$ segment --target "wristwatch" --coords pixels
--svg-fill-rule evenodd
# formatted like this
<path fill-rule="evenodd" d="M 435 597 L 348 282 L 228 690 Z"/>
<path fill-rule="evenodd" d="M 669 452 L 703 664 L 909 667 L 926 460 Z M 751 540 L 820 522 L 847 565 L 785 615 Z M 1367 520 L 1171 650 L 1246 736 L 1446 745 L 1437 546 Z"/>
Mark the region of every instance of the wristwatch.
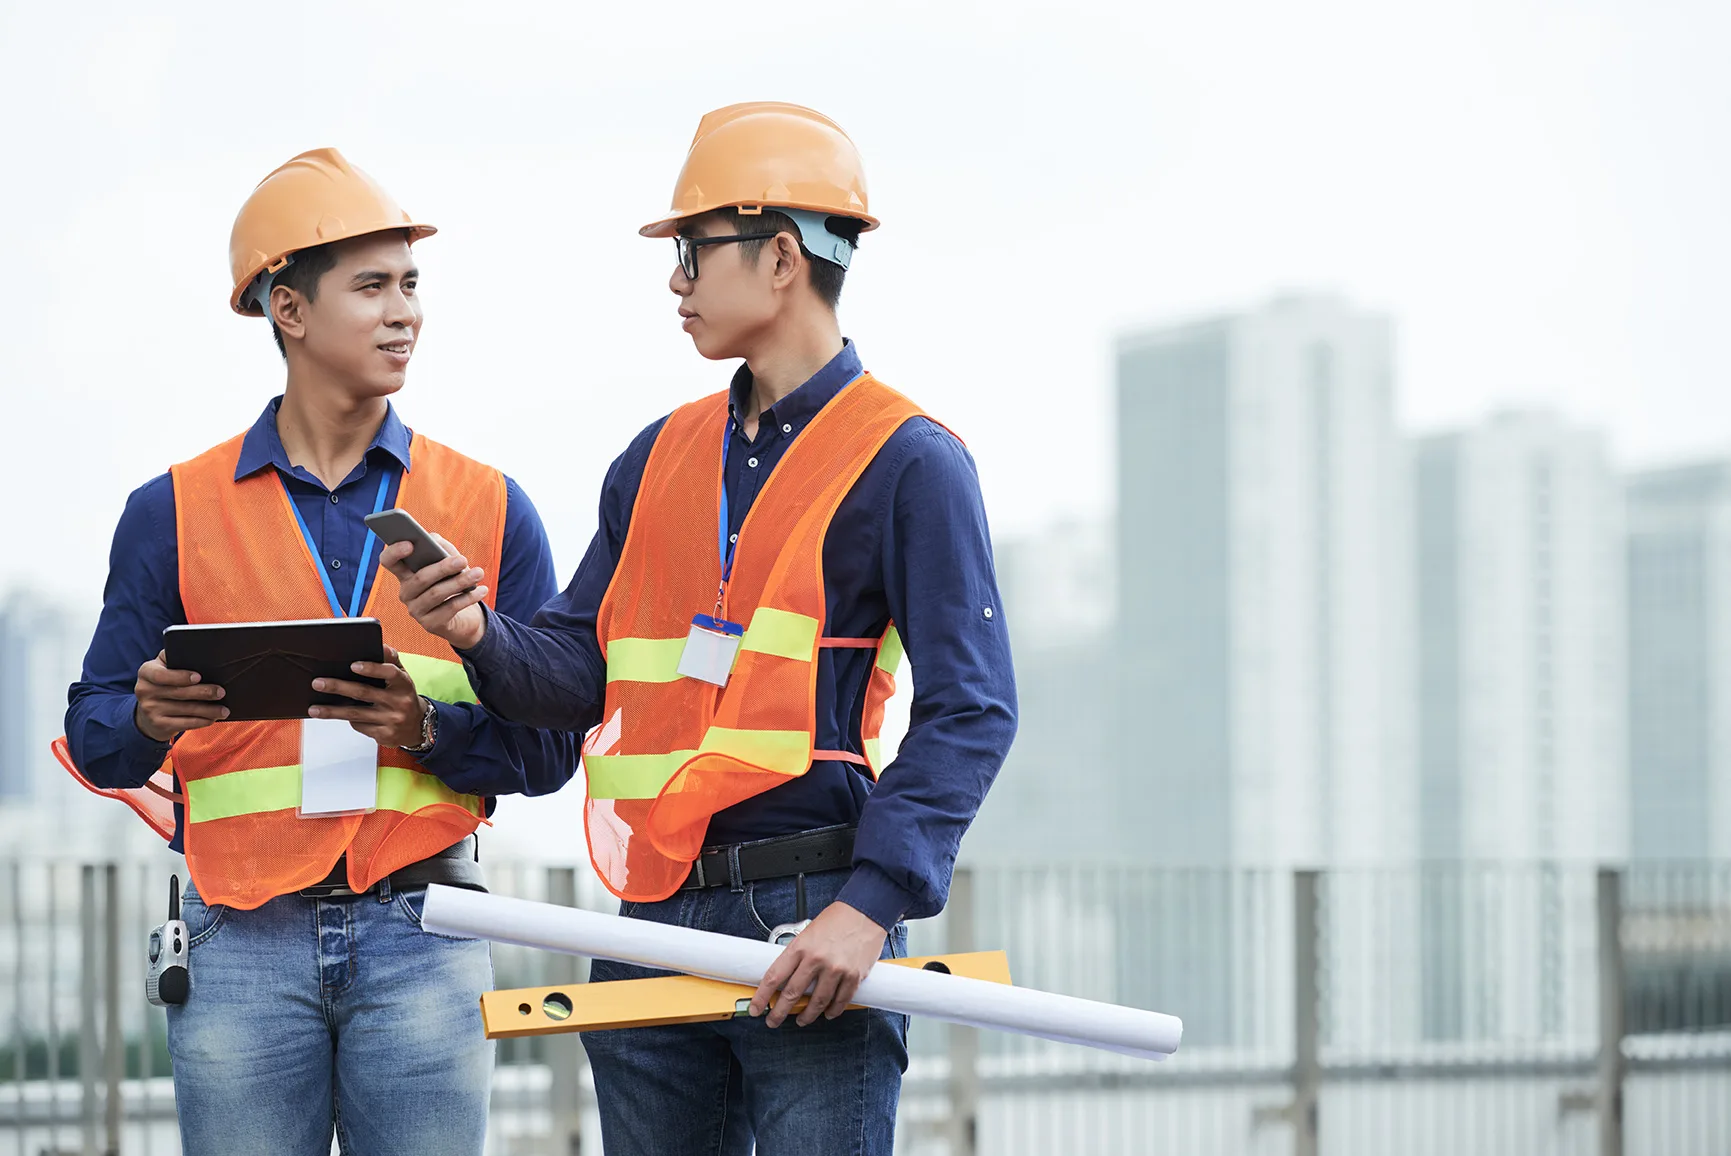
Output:
<path fill-rule="evenodd" d="M 416 746 L 400 746 L 404 752 L 418 755 L 430 752 L 437 740 L 437 717 L 435 703 L 426 697 L 421 695 L 424 710 L 422 721 L 422 742 Z"/>

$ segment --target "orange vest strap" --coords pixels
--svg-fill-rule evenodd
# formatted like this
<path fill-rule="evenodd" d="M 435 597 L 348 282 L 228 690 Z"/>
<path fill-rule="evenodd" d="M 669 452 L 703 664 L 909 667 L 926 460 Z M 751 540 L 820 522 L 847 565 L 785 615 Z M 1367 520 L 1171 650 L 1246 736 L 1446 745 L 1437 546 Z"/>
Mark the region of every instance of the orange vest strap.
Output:
<path fill-rule="evenodd" d="M 145 787 L 159 796 L 177 804 L 184 804 L 184 796 L 160 786 L 153 778 L 145 783 Z"/>
<path fill-rule="evenodd" d="M 881 645 L 881 638 L 859 638 L 821 637 L 818 641 L 818 647 L 825 648 L 876 649 Z"/>
<path fill-rule="evenodd" d="M 836 761 L 870 767 L 868 760 L 861 756 L 846 751 L 813 749 L 811 758 L 813 762 L 824 761 Z"/>

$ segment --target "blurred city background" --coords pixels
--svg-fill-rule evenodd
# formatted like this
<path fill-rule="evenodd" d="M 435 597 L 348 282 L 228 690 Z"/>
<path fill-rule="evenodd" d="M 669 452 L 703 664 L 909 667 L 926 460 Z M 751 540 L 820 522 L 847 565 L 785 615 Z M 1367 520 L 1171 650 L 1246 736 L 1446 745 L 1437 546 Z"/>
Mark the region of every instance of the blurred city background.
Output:
<path fill-rule="evenodd" d="M 402 11 L 358 4 L 285 27 L 266 11 L 0 6 L 0 94 L 7 102 L 0 442 L 14 477 L 0 581 L 0 1153 L 177 1152 L 161 1014 L 142 1000 L 142 943 L 175 860 L 126 809 L 82 793 L 48 755 L 99 609 L 109 534 L 129 489 L 252 421 L 281 378 L 265 331 L 226 314 L 222 261 L 233 212 L 258 176 L 301 148 L 338 145 L 443 231 L 421 247 L 430 325 L 400 407 L 408 422 L 504 468 L 536 499 L 567 573 L 592 534 L 600 475 L 636 429 L 725 374 L 688 352 L 664 286 L 670 256 L 632 233 L 659 208 L 701 111 L 765 94 L 824 108 L 861 143 L 885 229 L 867 238 L 842 307 L 870 367 L 962 433 L 980 465 L 1017 663 L 1022 723 L 1015 750 L 967 841 L 952 910 L 912 930 L 915 950 L 1005 947 L 1018 982 L 1182 1015 L 1184 1048 L 1164 1065 L 919 1023 L 897 1147 L 910 1153 L 1683 1154 L 1731 1153 L 1731 665 L 1731 379 L 1725 347 L 1731 192 L 1730 14 L 1707 3 L 1234 3 L 1197 12 L 891 3 L 810 23 L 675 6 L 655 25 L 621 10 Z M 576 1038 L 502 1045 L 490 1152 L 510 1156 L 600 1151 Z M 552 799 L 505 801 L 484 847 L 496 891 L 608 907 L 583 858 L 579 783 Z M 499 986 L 579 982 L 587 965 L 512 949 L 497 952 Z"/>

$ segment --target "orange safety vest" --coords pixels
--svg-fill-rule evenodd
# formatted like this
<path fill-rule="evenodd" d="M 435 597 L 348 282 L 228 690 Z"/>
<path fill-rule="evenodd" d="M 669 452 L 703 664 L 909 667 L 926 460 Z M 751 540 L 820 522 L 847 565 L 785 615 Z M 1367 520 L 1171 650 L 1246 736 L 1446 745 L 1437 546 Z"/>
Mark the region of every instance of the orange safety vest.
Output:
<path fill-rule="evenodd" d="M 814 760 L 842 760 L 881 772 L 878 737 L 903 647 L 892 623 L 878 639 L 826 638 L 823 544 L 836 509 L 891 435 L 921 410 L 911 401 L 864 374 L 828 403 L 786 452 L 742 525 L 721 616 L 746 626 L 726 688 L 676 674 L 693 614 L 711 610 L 722 578 L 716 535 L 723 481 L 720 450 L 727 428 L 729 395 L 723 392 L 680 408 L 667 419 L 648 457 L 619 564 L 598 613 L 597 634 L 606 663 L 604 722 L 585 740 L 586 827 L 592 863 L 612 894 L 633 901 L 660 901 L 677 890 L 701 850 L 711 815 L 805 773 Z M 878 650 L 860 725 L 864 752 L 814 750 L 818 651 L 832 646 Z"/>
<path fill-rule="evenodd" d="M 171 837 L 174 778 L 184 787 L 185 819 L 184 847 L 189 872 L 205 902 L 248 909 L 318 882 L 346 855 L 348 885 L 360 891 L 404 866 L 432 856 L 472 833 L 485 819 L 485 800 L 453 791 L 398 748 L 379 747 L 377 810 L 364 816 L 298 818 L 300 791 L 300 721 L 228 722 L 184 733 L 147 788 L 121 791 L 96 788 L 73 766 L 63 738 L 53 746 L 62 763 L 86 788 L 127 802 L 165 838 Z M 275 469 L 234 480 L 244 434 L 173 468 L 181 597 L 189 624 L 323 618 L 330 610 L 318 570 Z M 472 562 L 494 576 L 487 602 L 495 600 L 507 505 L 503 474 L 416 434 L 396 505 L 463 546 Z M 397 649 L 420 694 L 439 702 L 476 702 L 477 697 L 452 649 L 416 624 L 388 584 L 375 580 L 363 615 L 379 618 L 385 643 Z"/>

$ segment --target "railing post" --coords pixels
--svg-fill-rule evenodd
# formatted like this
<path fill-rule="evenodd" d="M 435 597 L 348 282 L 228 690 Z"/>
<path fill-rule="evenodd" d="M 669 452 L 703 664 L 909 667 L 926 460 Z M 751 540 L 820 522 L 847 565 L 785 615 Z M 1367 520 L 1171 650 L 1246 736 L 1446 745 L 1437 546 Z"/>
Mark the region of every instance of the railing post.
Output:
<path fill-rule="evenodd" d="M 544 1039 L 551 1078 L 549 1111 L 551 1127 L 548 1149 L 549 1156 L 580 1156 L 583 1123 L 582 1071 L 587 1059 L 579 1037 L 573 1034 L 556 1034 Z M 549 903 L 571 907 L 577 906 L 576 873 L 571 867 L 548 867 L 547 872 L 547 895 Z M 548 984 L 579 983 L 579 961 L 576 956 L 554 953 L 548 961 Z"/>
<path fill-rule="evenodd" d="M 105 1025 L 104 1030 L 105 1088 L 105 1153 L 109 1156 L 119 1156 L 123 1104 L 122 1088 L 125 1066 L 125 1048 L 121 1012 L 121 907 L 118 865 L 111 863 L 105 867 L 104 890 L 105 919 L 104 976 Z"/>
<path fill-rule="evenodd" d="M 81 1085 L 80 1115 L 82 1156 L 99 1156 L 97 1089 L 100 1048 L 98 1029 L 99 960 L 96 867 L 86 863 L 80 870 L 80 960 L 78 1073 Z"/>
<path fill-rule="evenodd" d="M 1625 1071 L 1622 1044 L 1625 1033 L 1625 980 L 1620 935 L 1622 922 L 1621 871 L 1602 867 L 1597 874 L 1597 926 L 1599 1041 L 1595 1103 L 1598 1121 L 1598 1156 L 1623 1156 L 1623 1088 Z"/>
<path fill-rule="evenodd" d="M 1317 1156 L 1319 1147 L 1319 1094 L 1322 1074 L 1319 1055 L 1321 994 L 1320 967 L 1319 871 L 1301 870 L 1294 872 L 1294 1098 L 1290 1117 L 1294 1128 L 1294 1156 Z"/>
<path fill-rule="evenodd" d="M 949 1150 L 953 1156 L 976 1156 L 978 1143 L 979 1080 L 978 1065 L 979 1043 L 977 1029 L 951 1024 L 947 1028 L 949 1067 Z M 952 954 L 975 950 L 975 910 L 974 875 L 970 868 L 962 867 L 954 872 L 946 910 L 947 948 Z"/>

